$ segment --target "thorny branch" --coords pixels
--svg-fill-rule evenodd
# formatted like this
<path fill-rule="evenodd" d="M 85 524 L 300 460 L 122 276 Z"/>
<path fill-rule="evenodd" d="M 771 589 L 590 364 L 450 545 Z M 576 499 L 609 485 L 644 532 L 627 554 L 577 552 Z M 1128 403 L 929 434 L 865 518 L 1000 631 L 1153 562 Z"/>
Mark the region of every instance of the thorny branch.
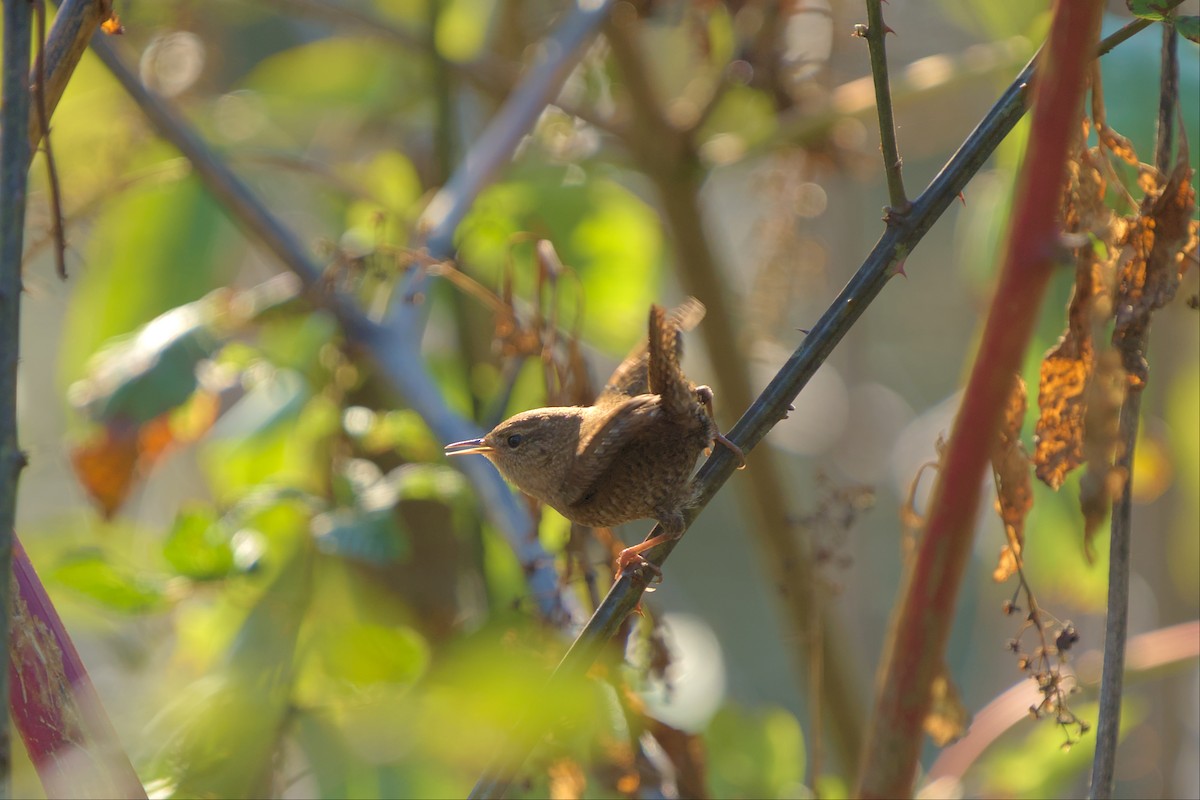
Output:
<path fill-rule="evenodd" d="M 869 49 L 872 75 L 875 87 L 877 114 L 880 129 L 881 147 L 890 205 L 886 213 L 888 219 L 895 214 L 903 214 L 908 205 L 902 178 L 902 161 L 898 150 L 893 112 L 886 54 L 886 34 L 892 31 L 883 21 L 882 0 L 867 0 L 868 25 L 855 27 L 855 35 L 866 39 Z"/>

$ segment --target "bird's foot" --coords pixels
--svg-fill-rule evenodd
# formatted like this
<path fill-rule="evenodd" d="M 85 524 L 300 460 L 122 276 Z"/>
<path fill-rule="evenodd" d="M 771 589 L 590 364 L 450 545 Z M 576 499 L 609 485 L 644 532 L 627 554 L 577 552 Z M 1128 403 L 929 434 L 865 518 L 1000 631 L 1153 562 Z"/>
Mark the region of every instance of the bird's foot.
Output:
<path fill-rule="evenodd" d="M 718 431 L 714 437 L 714 441 L 718 442 L 730 450 L 738 461 L 737 470 L 745 469 L 746 463 L 745 455 L 742 449 Z M 715 420 L 713 405 L 713 392 L 710 386 L 700 385 L 695 388 L 696 398 L 704 407 L 709 417 Z M 711 455 L 712 448 L 710 447 L 705 450 L 706 455 Z"/>
<path fill-rule="evenodd" d="M 745 469 L 746 465 L 746 460 L 745 455 L 742 449 L 722 434 L 718 432 L 714 438 L 715 441 L 721 444 L 731 451 L 738 462 L 736 469 L 741 470 Z"/>
<path fill-rule="evenodd" d="M 626 548 L 619 553 L 616 560 L 616 570 L 618 578 L 629 569 L 638 569 L 645 568 L 652 572 L 659 582 L 662 578 L 662 572 L 660 567 L 646 560 L 642 553 L 660 544 L 680 538 L 681 533 L 662 533 L 633 546 Z"/>

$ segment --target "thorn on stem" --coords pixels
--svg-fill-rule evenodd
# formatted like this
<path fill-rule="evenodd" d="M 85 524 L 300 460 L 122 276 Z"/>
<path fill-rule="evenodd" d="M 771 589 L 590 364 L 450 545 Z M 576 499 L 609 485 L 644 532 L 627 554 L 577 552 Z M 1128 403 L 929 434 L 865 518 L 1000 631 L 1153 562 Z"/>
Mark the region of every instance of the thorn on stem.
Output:
<path fill-rule="evenodd" d="M 899 223 L 907 214 L 912 207 L 912 203 L 906 200 L 903 206 L 896 208 L 888 206 L 883 209 L 883 213 L 882 220 L 889 226 Z"/>

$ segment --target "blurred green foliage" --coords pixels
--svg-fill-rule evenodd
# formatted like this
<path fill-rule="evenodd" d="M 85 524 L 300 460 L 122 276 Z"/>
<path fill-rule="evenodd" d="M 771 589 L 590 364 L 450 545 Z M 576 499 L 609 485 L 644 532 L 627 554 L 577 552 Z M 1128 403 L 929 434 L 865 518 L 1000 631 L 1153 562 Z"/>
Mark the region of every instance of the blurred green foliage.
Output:
<path fill-rule="evenodd" d="M 543 766 L 557 759 L 587 773 L 586 798 L 632 794 L 646 765 L 645 718 L 609 660 L 583 680 L 546 689 L 566 640 L 530 619 L 524 571 L 506 541 L 487 524 L 464 478 L 444 466 L 440 444 L 417 413 L 388 397 L 331 316 L 288 300 L 252 313 L 238 305 L 274 272 L 90 56 L 85 57 L 54 119 L 55 152 L 69 204 L 75 277 L 56 364 L 62 389 L 75 403 L 68 423 L 75 443 L 101 430 L 122 436 L 212 406 L 212 419 L 170 426 L 175 463 L 129 462 L 125 521 L 82 523 L 83 514 L 43 522 L 30 531 L 52 589 L 100 609 L 105 637 L 132 618 L 145 641 L 129 646 L 141 721 L 124 742 L 154 796 L 438 797 L 463 795 L 520 718 L 530 718 L 559 731 L 537 757 L 529 797 L 560 789 Z M 264 4 L 216 4 L 201 14 L 184 2 L 128 4 L 123 55 L 130 64 L 161 31 L 194 30 L 207 52 L 198 80 L 171 99 L 328 266 L 328 280 L 377 316 L 393 299 L 420 211 L 438 186 L 435 153 L 459 132 L 438 129 L 433 57 L 356 25 L 277 15 Z M 610 139 L 562 111 L 544 114 L 514 159 L 476 201 L 457 233 L 458 266 L 490 293 L 511 285 L 523 315 L 541 301 L 529 234 L 551 240 L 570 271 L 557 282 L 560 328 L 614 359 L 643 335 L 646 307 L 665 295 L 671 242 L 645 182 Z M 769 85 L 721 83 L 731 60 L 750 57 L 751 44 L 729 8 L 669 4 L 644 22 L 650 82 L 683 121 L 719 96 L 697 133 L 698 144 L 733 143 L 725 154 L 777 146 L 783 110 Z M 478 418 L 543 404 L 546 386 L 537 357 L 512 367 L 494 347 L 495 322 L 474 297 L 439 283 L 426 299 L 431 317 L 423 352 L 449 407 Z M 766 703 L 750 708 L 727 703 L 698 735 L 713 797 L 806 797 L 812 758 L 794 712 Z M 487 51 L 520 57 L 554 21 L 557 6 L 462 0 L 440 2 L 434 32 L 423 2 L 380 0 L 353 6 L 434 42 L 440 57 L 463 65 Z M 1104 604 L 1104 569 L 1083 563 L 1072 483 L 1058 495 L 1037 488 L 1026 566 L 1044 601 L 1093 610 Z M 1050 725 L 1038 727 L 1017 757 L 1006 750 L 979 766 L 983 785 L 1012 796 L 1041 796 L 1084 772 L 1083 746 L 1062 760 Z M 961 217 L 964 271 L 990 276 L 1024 136 L 1019 126 Z M 1148 46 L 1139 39 L 1104 62 L 1111 122 L 1147 153 Z M 998 3 L 941 4 L 979 37 L 1036 36 L 1045 23 L 1045 2 Z M 1170 388 L 1167 446 L 1197 440 L 1200 374 L 1193 363 Z M 1197 499 L 1192 492 L 1168 543 L 1180 592 L 1195 591 Z M 569 96 L 608 105 L 621 82 L 599 48 L 571 79 Z M 452 71 L 453 102 L 463 128 L 473 132 L 499 102 Z M 562 565 L 570 527 L 548 512 L 539 535 Z M 1180 484 L 1200 484 L 1200 455 L 1176 446 L 1171 456 Z M 853 777 L 826 769 L 817 782 L 822 797 L 846 796 Z M 1061 330 L 1061 311 L 1052 310 L 1034 349 L 1050 346 Z M 1184 69 L 1185 92 L 1195 87 L 1196 70 Z M 1195 49 L 1180 52 L 1190 69 Z"/>

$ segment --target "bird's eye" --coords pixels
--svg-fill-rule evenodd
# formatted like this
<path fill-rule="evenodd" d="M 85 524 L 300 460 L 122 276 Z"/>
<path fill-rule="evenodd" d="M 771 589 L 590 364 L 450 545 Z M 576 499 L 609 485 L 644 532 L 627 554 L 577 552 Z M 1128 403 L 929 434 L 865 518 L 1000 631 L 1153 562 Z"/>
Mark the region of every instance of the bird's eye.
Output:
<path fill-rule="evenodd" d="M 523 436 L 520 434 L 511 434 L 507 439 L 507 443 L 510 448 L 515 448 L 519 446 L 523 440 Z"/>

